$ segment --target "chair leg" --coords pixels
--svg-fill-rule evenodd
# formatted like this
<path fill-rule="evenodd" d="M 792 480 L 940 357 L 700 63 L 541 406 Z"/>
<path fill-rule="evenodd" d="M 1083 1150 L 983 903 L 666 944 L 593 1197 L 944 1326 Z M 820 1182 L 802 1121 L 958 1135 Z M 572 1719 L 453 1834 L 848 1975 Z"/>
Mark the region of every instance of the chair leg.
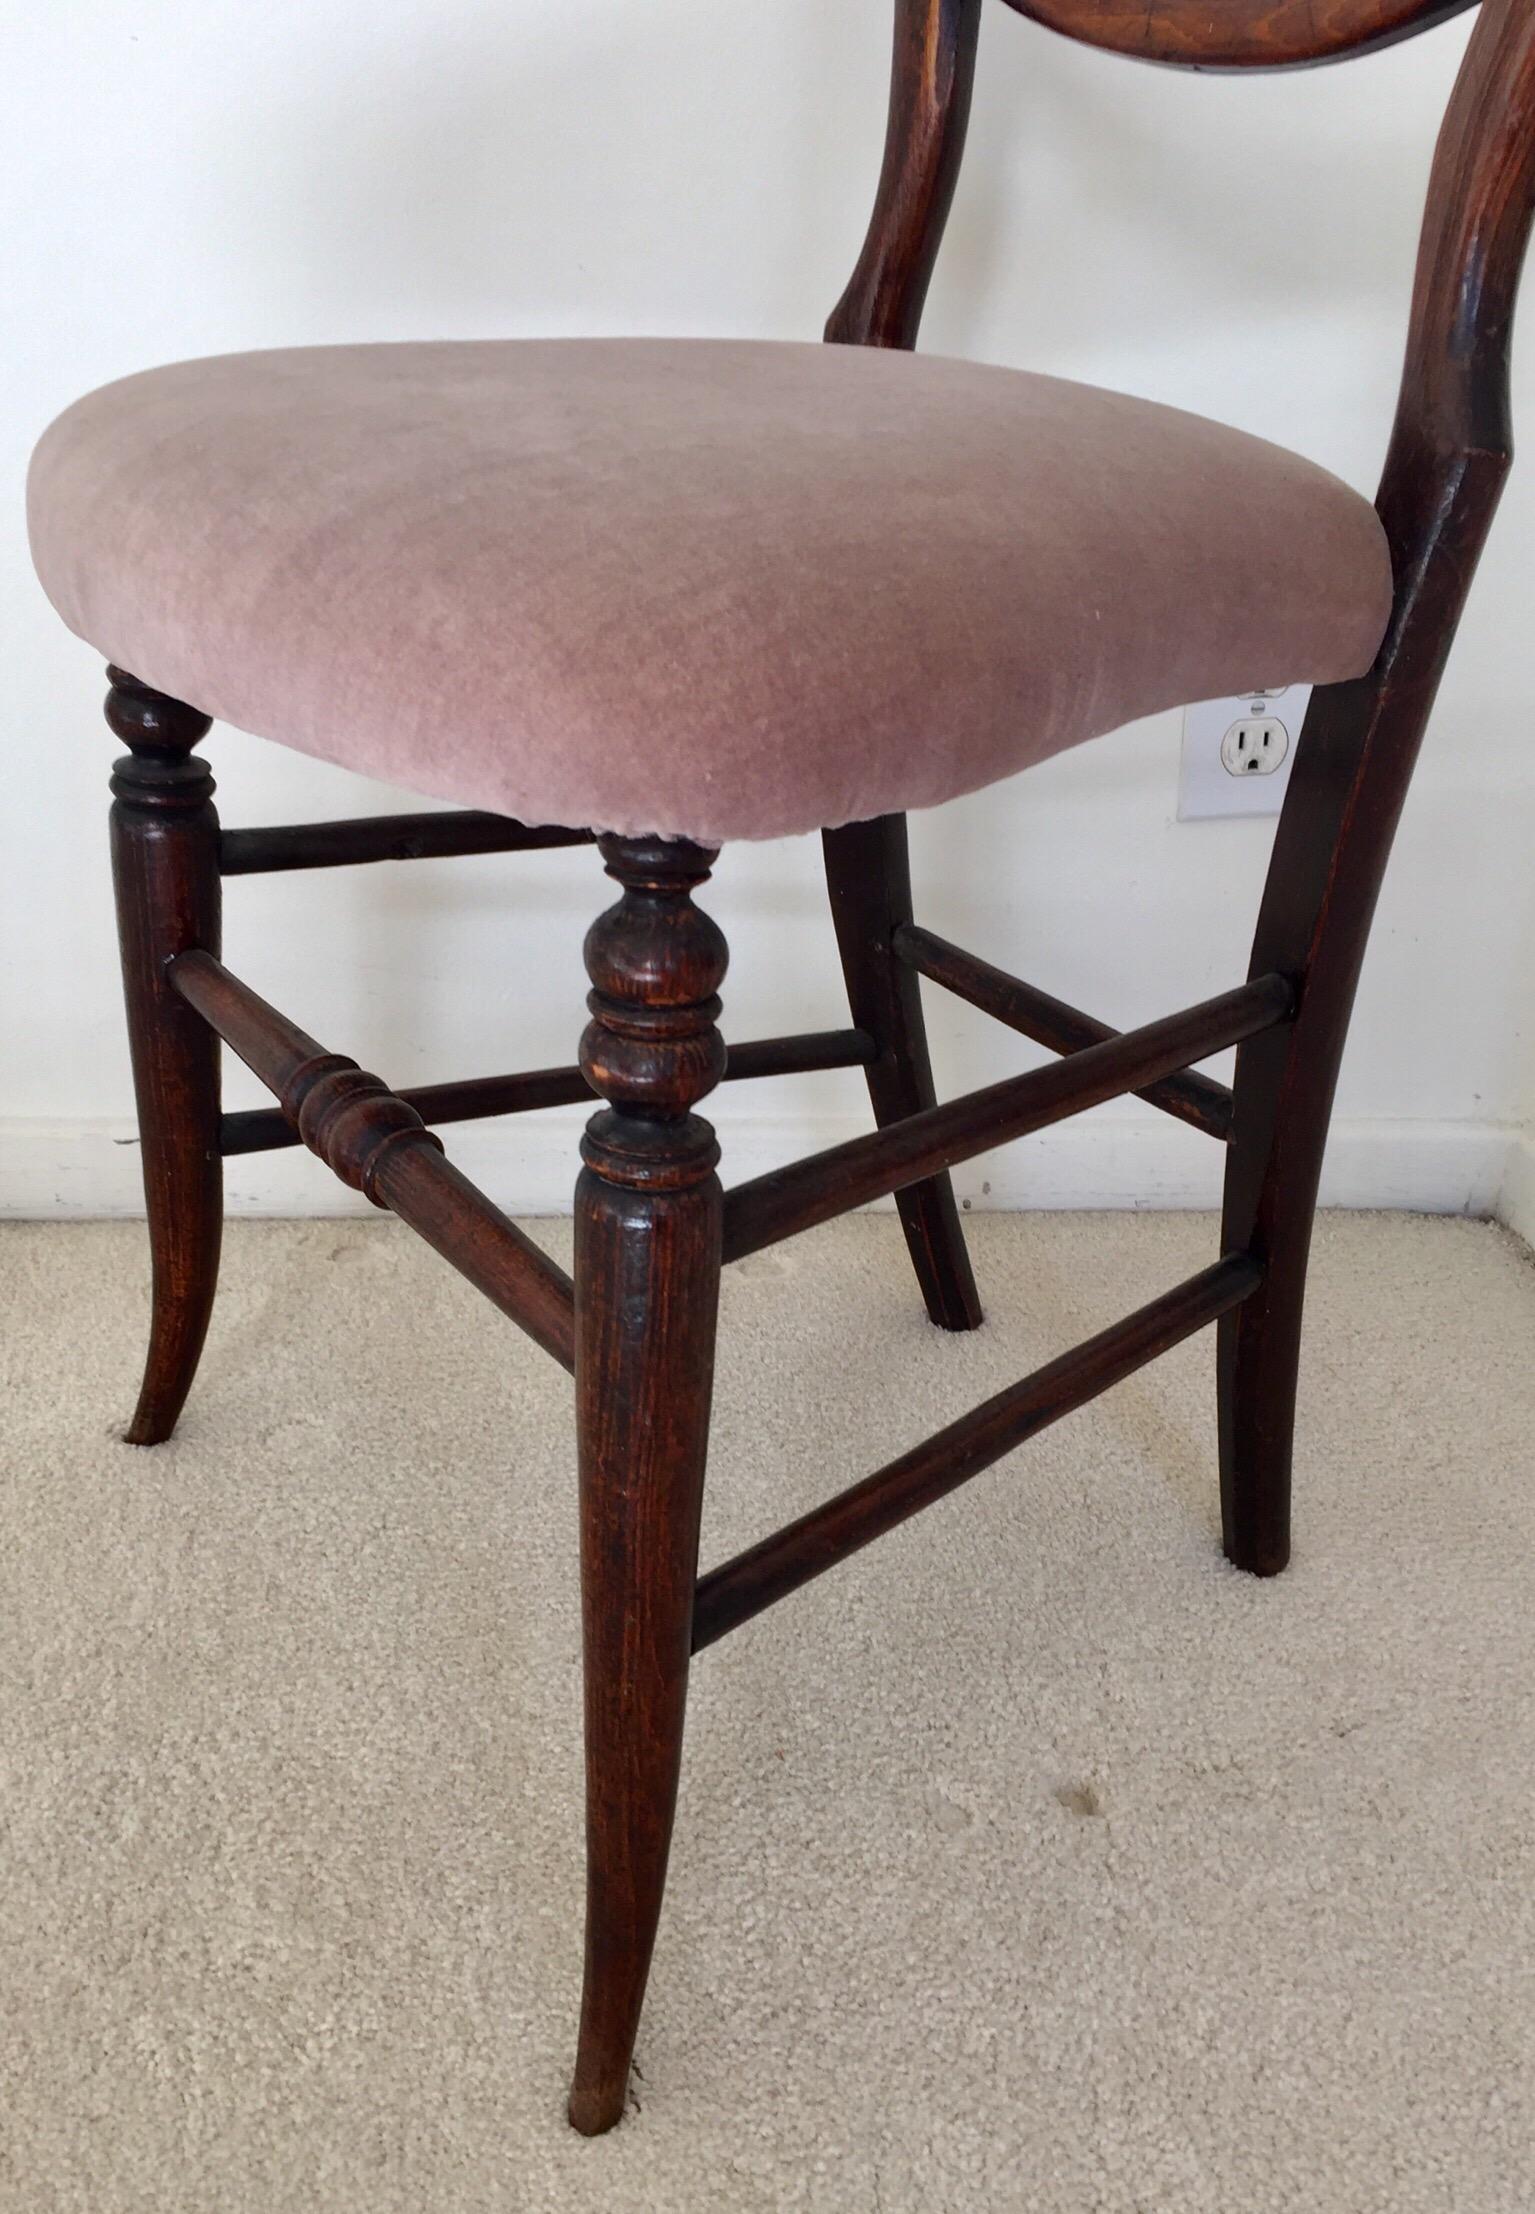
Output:
<path fill-rule="evenodd" d="M 936 1103 L 917 975 L 891 951 L 894 929 L 913 919 L 906 816 L 894 814 L 822 833 L 830 901 L 853 1021 L 875 1039 L 879 1056 L 865 1070 L 876 1123 L 881 1128 Z M 949 1175 L 945 1171 L 897 1193 L 897 1206 L 916 1275 L 931 1321 L 953 1331 L 976 1328 L 984 1318 Z"/>
<path fill-rule="evenodd" d="M 1262 1287 L 1217 1325 L 1217 1377 L 1221 1504 L 1224 1551 L 1233 1564 L 1262 1578 L 1280 1573 L 1290 1561 L 1291 1471 L 1304 1299 L 1317 1191 L 1336 1069 L 1307 1063 L 1305 1045 L 1286 1032 L 1268 1033 L 1239 1049 L 1234 1131 L 1227 1172 L 1222 1251 L 1252 1251 L 1266 1266 Z M 1328 1107 L 1290 1108 L 1298 1076 L 1326 1086 Z"/>
<path fill-rule="evenodd" d="M 151 1339 L 137 1408 L 126 1434 L 129 1442 L 148 1446 L 169 1438 L 190 1389 L 206 1334 L 217 1282 L 223 1210 L 219 1128 L 219 1042 L 214 1032 L 164 981 L 165 964 L 173 955 L 197 946 L 217 954 L 220 940 L 219 834 L 211 773 L 191 751 L 211 726 L 208 718 L 114 668 L 106 706 L 108 725 L 131 749 L 114 767 L 111 841 L 120 944 L 152 1258 Z"/>
<path fill-rule="evenodd" d="M 724 1049 L 715 1025 L 727 953 L 721 933 L 690 901 L 713 855 L 687 842 L 603 838 L 602 853 L 624 896 L 588 933 L 591 1021 L 582 1043 L 582 1069 L 608 1105 L 589 1123 L 576 1195 L 575 1304 L 587 1782 L 587 1930 L 580 2035 L 568 2118 L 583 2135 L 599 2134 L 620 2120 L 662 1901 L 681 1757 L 720 1276 L 722 1202 L 713 1129 L 690 1110 L 724 1073 Z"/>
<path fill-rule="evenodd" d="M 1369 678 L 1317 690 L 1308 714 L 1278 829 L 1258 922 L 1251 973 L 1283 972 L 1296 983 L 1297 1013 L 1289 1024 L 1244 1043 L 1238 1054 L 1222 1231 L 1223 1251 L 1247 1251 L 1265 1266 L 1264 1285 L 1218 1325 L 1217 1368 L 1223 1543 L 1230 1561 L 1265 1578 L 1283 1571 L 1290 1557 L 1292 1449 L 1308 1261 L 1319 1182 L 1342 1054 L 1375 903 L 1432 696 L 1430 684 L 1392 685 L 1389 652 Z"/>

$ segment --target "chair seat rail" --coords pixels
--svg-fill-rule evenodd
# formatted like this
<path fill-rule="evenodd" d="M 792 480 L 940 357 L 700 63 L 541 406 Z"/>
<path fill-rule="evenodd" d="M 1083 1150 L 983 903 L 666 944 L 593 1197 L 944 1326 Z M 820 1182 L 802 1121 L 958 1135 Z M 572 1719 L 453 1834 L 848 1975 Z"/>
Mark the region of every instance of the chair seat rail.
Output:
<path fill-rule="evenodd" d="M 397 860 L 567 848 L 594 843 L 593 831 L 556 826 L 533 826 L 483 811 L 435 811 L 287 825 L 224 829 L 219 838 L 218 872 L 226 877 Z"/>

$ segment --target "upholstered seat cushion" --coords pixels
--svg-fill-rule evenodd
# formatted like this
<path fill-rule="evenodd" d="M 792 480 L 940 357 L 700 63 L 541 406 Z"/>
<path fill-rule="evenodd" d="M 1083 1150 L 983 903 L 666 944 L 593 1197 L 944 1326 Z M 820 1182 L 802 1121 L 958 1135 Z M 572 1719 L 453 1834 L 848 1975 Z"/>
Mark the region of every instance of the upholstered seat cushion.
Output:
<path fill-rule="evenodd" d="M 539 821 L 723 839 L 770 836 L 943 801 L 1150 711 L 1248 686 L 1354 677 L 1370 666 L 1387 621 L 1392 583 L 1383 532 L 1368 502 L 1324 471 L 1282 449 L 1188 414 L 1071 382 L 942 359 L 808 345 L 643 340 L 414 344 L 257 353 L 164 367 L 106 387 L 73 406 L 42 438 L 29 483 L 34 556 L 44 587 L 70 628 L 140 679 L 236 726 L 426 794 Z"/>

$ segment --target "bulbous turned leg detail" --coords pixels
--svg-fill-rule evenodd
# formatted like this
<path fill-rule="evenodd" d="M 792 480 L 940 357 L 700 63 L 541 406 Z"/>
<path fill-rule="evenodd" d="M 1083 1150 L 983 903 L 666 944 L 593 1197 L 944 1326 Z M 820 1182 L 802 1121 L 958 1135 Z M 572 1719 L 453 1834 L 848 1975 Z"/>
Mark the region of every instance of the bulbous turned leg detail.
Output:
<path fill-rule="evenodd" d="M 662 1901 L 680 1765 L 711 1392 L 721 1252 L 722 1202 L 713 1129 L 691 1109 L 722 1077 L 726 1055 L 715 1025 L 727 955 L 722 934 L 690 897 L 708 875 L 712 853 L 687 842 L 604 837 L 600 850 L 624 894 L 587 935 L 591 1022 L 582 1041 L 582 1069 L 608 1105 L 588 1124 L 576 1196 L 575 1307 L 587 1781 L 588 1892 L 584 1990 L 569 2119 L 585 2135 L 605 2131 L 620 2119 Z"/>
<path fill-rule="evenodd" d="M 164 967 L 174 955 L 199 946 L 217 955 L 220 941 L 219 833 L 211 772 L 191 751 L 211 727 L 207 717 L 112 668 L 105 712 L 109 727 L 131 750 L 114 766 L 111 843 L 123 977 L 152 1257 L 152 1316 L 150 1344 L 137 1408 L 126 1433 L 129 1442 L 147 1445 L 169 1438 L 193 1381 L 212 1309 L 218 1274 L 223 1207 L 219 1127 L 219 1042 L 214 1032 L 167 984 Z"/>

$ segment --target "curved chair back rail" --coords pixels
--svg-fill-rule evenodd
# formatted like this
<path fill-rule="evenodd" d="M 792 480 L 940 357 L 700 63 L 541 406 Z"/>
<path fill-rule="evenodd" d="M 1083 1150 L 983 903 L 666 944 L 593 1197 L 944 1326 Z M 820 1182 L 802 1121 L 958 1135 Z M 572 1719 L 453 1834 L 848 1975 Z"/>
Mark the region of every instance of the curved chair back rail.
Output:
<path fill-rule="evenodd" d="M 1506 425 L 1506 347 L 1513 300 L 1530 223 L 1532 163 L 1535 159 L 1534 23 L 1524 0 L 1484 0 L 1441 132 L 1418 266 L 1407 376 L 1426 406 L 1458 384 L 1462 410 L 1485 421 L 1489 401 L 1471 396 L 1478 379 L 1503 393 L 1497 420 Z M 830 341 L 912 349 L 959 175 L 970 108 L 983 0 L 895 0 L 895 36 L 886 142 L 875 203 L 857 266 L 825 329 Z M 1014 10 L 1080 42 L 1142 59 L 1207 70 L 1293 67 L 1357 56 L 1414 35 L 1464 11 L 1473 0 L 1237 0 L 1216 10 L 1205 0 L 1158 0 L 1140 8 L 1121 0 L 1005 0 Z"/>
<path fill-rule="evenodd" d="M 1464 11 L 1475 0 L 1216 0 L 1156 0 L 1136 6 L 1133 0 L 1006 0 L 1015 10 L 1074 40 L 1142 60 L 1198 70 L 1286 69 L 1328 62 L 1387 47 Z"/>
<path fill-rule="evenodd" d="M 1437 141 L 1416 270 L 1409 333 L 1397 428 L 1439 451 L 1480 451 L 1510 460 L 1509 361 L 1513 316 L 1535 203 L 1535 8 L 1526 0 L 1484 0 Z"/>

